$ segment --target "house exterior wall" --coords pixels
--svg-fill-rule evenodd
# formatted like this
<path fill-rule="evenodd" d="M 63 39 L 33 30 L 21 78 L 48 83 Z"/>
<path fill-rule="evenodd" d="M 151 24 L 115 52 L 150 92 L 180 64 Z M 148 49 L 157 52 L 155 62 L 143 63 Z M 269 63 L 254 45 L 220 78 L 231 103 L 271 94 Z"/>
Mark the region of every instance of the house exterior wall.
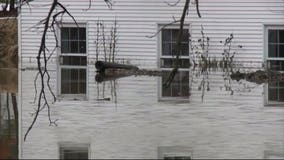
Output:
<path fill-rule="evenodd" d="M 259 88 L 254 92 L 243 94 L 233 98 L 227 94 L 219 92 L 208 92 L 205 102 L 212 102 L 214 106 L 220 105 L 215 101 L 222 96 L 227 96 L 227 101 L 221 104 L 231 105 L 232 101 L 239 100 L 231 110 L 223 106 L 213 108 L 205 103 L 199 104 L 202 96 L 196 86 L 192 91 L 190 103 L 171 103 L 159 101 L 159 78 L 153 77 L 146 77 L 132 78 L 118 80 L 118 104 L 112 102 L 101 102 L 96 100 L 100 97 L 95 81 L 95 48 L 96 26 L 97 20 L 103 20 L 109 26 L 117 19 L 119 37 L 117 59 L 126 60 L 142 68 L 158 68 L 158 37 L 150 38 L 146 37 L 156 33 L 160 24 L 165 24 L 180 16 L 183 2 L 174 7 L 170 7 L 162 0 L 115 0 L 111 11 L 103 1 L 93 1 L 89 10 L 89 0 L 60 0 L 66 6 L 79 23 L 84 23 L 87 27 L 88 82 L 87 101 L 75 101 L 61 100 L 52 105 L 52 115 L 55 119 L 59 118 L 58 127 L 49 127 L 47 114 L 43 112 L 28 137 L 25 143 L 23 137 L 32 120 L 31 114 L 36 106 L 33 102 L 34 94 L 34 79 L 36 75 L 36 71 L 26 70 L 20 70 L 20 85 L 19 96 L 21 109 L 20 158 L 59 158 L 59 147 L 61 143 L 85 144 L 89 145 L 90 158 L 158 158 L 158 151 L 164 147 L 186 147 L 180 150 L 191 150 L 194 158 L 226 158 L 230 157 L 239 158 L 262 158 L 266 147 L 266 142 L 280 143 L 283 148 L 283 142 L 282 122 L 271 125 L 269 121 L 262 121 L 263 117 L 270 118 L 278 111 L 277 118 L 271 119 L 281 121 L 283 110 L 263 110 L 263 88 Z M 190 25 L 190 33 L 195 41 L 201 37 L 200 32 L 201 24 L 204 28 L 204 32 L 210 39 L 210 55 L 220 57 L 223 50 L 222 43 L 232 32 L 234 36 L 234 46 L 242 45 L 244 47 L 238 51 L 236 61 L 242 61 L 260 67 L 264 56 L 264 25 L 284 25 L 284 2 L 280 0 L 200 0 L 200 9 L 202 18 L 198 18 L 193 4 L 191 4 L 190 16 L 186 19 L 186 23 Z M 44 0 L 38 0 L 23 8 L 20 20 L 20 57 L 22 69 L 36 66 L 36 58 L 40 41 L 42 28 L 37 28 L 33 26 L 46 16 L 51 2 Z M 57 91 L 57 66 L 59 53 L 55 53 L 51 59 L 49 67 L 51 78 L 51 86 L 53 90 Z M 47 46 L 51 47 L 55 45 L 52 33 L 48 32 Z M 70 17 L 64 16 L 63 23 L 74 23 Z M 216 82 L 223 85 L 223 79 L 211 77 Z M 220 86 L 211 86 L 211 90 L 218 90 Z M 251 117 L 255 118 L 255 123 L 250 125 Z M 212 123 L 206 118 L 215 119 Z M 105 88 L 110 88 L 109 82 Z M 109 98 L 111 93 L 106 94 Z M 193 105 L 197 107 L 188 108 Z M 246 107 L 250 109 L 241 110 Z"/>
<path fill-rule="evenodd" d="M 62 0 L 61 3 L 66 4 L 66 6 L 79 23 L 83 23 L 87 24 L 88 56 L 90 64 L 95 57 L 95 49 L 96 27 L 97 20 L 103 20 L 107 27 L 106 30 L 110 27 L 115 19 L 117 19 L 119 40 L 118 41 L 118 52 L 116 58 L 127 60 L 134 64 L 144 67 L 156 68 L 158 65 L 158 36 L 151 38 L 146 38 L 156 33 L 159 24 L 166 24 L 172 21 L 174 16 L 177 20 L 181 14 L 183 6 L 182 2 L 178 5 L 173 7 L 169 6 L 162 0 L 129 1 L 125 0 L 114 1 L 111 11 L 103 1 L 98 1 L 92 2 L 92 6 L 88 10 L 89 0 L 79 1 L 72 1 Z M 201 26 L 203 26 L 205 35 L 210 38 L 210 45 L 209 49 L 210 57 L 222 57 L 223 45 L 220 41 L 224 41 L 230 34 L 234 34 L 233 45 L 233 50 L 238 52 L 235 60 L 249 63 L 253 62 L 262 63 L 264 55 L 264 31 L 265 25 L 282 25 L 284 16 L 283 11 L 284 4 L 282 0 L 258 0 L 240 1 L 232 0 L 228 1 L 224 0 L 213 1 L 207 0 L 202 0 L 199 5 L 202 18 L 198 18 L 195 9 L 195 5 L 191 3 L 189 18 L 186 18 L 186 24 L 190 24 L 190 31 L 193 40 L 197 41 L 201 36 L 200 34 Z M 51 2 L 40 0 L 41 1 L 31 2 L 30 6 L 23 7 L 20 23 L 21 31 L 21 55 L 24 67 L 26 62 L 35 62 L 40 40 L 42 28 L 34 28 L 35 25 L 47 15 L 48 6 Z M 52 34 L 48 34 L 50 38 L 46 41 L 49 46 L 54 46 L 54 40 L 52 40 Z M 74 23 L 70 17 L 64 16 L 63 23 Z M 54 54 L 54 59 L 50 62 L 56 62 L 56 58 L 59 54 Z M 238 44 L 244 47 L 240 49 L 237 49 Z"/>

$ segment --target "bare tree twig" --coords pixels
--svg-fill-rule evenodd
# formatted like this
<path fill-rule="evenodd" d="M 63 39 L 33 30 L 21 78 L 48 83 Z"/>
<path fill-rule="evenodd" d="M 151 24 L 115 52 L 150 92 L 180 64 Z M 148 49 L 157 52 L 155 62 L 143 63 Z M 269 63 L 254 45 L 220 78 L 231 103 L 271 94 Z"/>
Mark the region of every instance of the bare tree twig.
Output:
<path fill-rule="evenodd" d="M 165 3 L 170 6 L 175 6 L 180 3 L 181 0 L 177 0 L 176 2 L 172 4 L 166 1 L 163 3 Z"/>

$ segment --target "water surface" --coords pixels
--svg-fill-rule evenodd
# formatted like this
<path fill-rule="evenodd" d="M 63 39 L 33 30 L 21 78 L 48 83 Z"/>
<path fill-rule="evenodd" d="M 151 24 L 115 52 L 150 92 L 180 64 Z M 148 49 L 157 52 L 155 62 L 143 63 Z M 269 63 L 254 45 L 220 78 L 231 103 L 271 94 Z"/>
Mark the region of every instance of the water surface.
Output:
<path fill-rule="evenodd" d="M 279 157 L 283 159 L 284 149 L 284 114 L 282 84 L 255 84 L 244 80 L 236 81 L 230 79 L 230 73 L 222 70 L 213 71 L 187 70 L 179 73 L 169 88 L 161 87 L 165 77 L 143 76 L 130 76 L 99 83 L 95 82 L 95 68 L 91 65 L 88 69 L 88 89 L 87 99 L 81 99 L 59 98 L 57 102 L 51 105 L 51 119 L 58 119 L 57 126 L 49 126 L 47 110 L 42 111 L 36 123 L 24 143 L 23 136 L 31 123 L 36 106 L 34 102 L 34 79 L 36 75 L 36 70 L 29 70 L 21 71 L 22 83 L 21 82 L 22 118 L 20 132 L 22 137 L 20 149 L 20 158 L 66 158 L 70 157 L 107 158 L 169 158 L 173 157 L 182 158 L 271 158 Z M 56 92 L 56 79 L 51 79 L 51 84 Z M 56 72 L 51 70 L 51 76 L 56 78 Z"/>

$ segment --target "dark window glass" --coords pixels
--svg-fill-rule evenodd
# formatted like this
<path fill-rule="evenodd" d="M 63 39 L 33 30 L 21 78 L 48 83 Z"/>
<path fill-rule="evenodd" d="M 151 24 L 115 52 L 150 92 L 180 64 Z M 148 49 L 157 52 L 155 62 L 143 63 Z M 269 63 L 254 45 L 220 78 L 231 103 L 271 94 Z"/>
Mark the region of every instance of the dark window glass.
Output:
<path fill-rule="evenodd" d="M 279 57 L 284 57 L 284 45 L 279 45 Z"/>
<path fill-rule="evenodd" d="M 78 41 L 71 41 L 71 53 L 78 53 Z"/>
<path fill-rule="evenodd" d="M 64 94 L 85 94 L 86 92 L 86 69 L 70 69 L 65 68 L 61 69 L 61 93 Z"/>
<path fill-rule="evenodd" d="M 276 88 L 269 88 L 268 93 L 269 91 L 268 96 L 268 100 L 272 101 L 276 101 L 278 98 L 277 94 L 278 96 L 278 92 Z"/>
<path fill-rule="evenodd" d="M 86 29 L 84 28 L 80 28 L 79 31 L 79 40 L 86 40 Z"/>
<path fill-rule="evenodd" d="M 86 28 L 68 27 L 63 27 L 65 28 L 61 28 L 61 52 L 64 53 L 86 53 Z"/>
<path fill-rule="evenodd" d="M 269 101 L 284 102 L 284 82 L 275 82 L 273 83 L 269 83 L 268 86 L 268 99 Z"/>
<path fill-rule="evenodd" d="M 70 40 L 78 40 L 79 38 L 78 34 L 79 35 L 78 29 L 80 28 L 70 28 Z"/>
<path fill-rule="evenodd" d="M 84 41 L 80 41 L 79 44 L 79 53 L 86 53 L 86 42 Z"/>
<path fill-rule="evenodd" d="M 268 60 L 269 66 L 269 67 L 271 70 L 282 71 L 284 70 L 284 61 L 276 60 L 270 60 L 269 62 Z"/>
<path fill-rule="evenodd" d="M 162 44 L 162 55 L 171 55 L 171 43 L 168 43 L 166 42 Z"/>
<path fill-rule="evenodd" d="M 166 68 L 172 68 L 174 63 L 176 59 L 174 58 L 170 59 L 172 58 L 162 58 L 161 61 L 161 67 Z M 182 68 L 189 68 L 189 59 L 179 59 L 179 67 Z"/>
<path fill-rule="evenodd" d="M 189 72 L 187 71 L 179 71 L 175 76 L 171 84 L 167 87 L 163 86 L 162 89 L 162 97 L 188 97 L 189 95 Z M 168 73 L 163 75 L 162 78 L 162 84 L 166 82 L 167 78 L 170 73 L 169 71 Z"/>
<path fill-rule="evenodd" d="M 69 40 L 69 28 L 62 28 L 61 31 L 61 39 L 64 40 Z"/>
<path fill-rule="evenodd" d="M 269 48 L 268 47 L 269 57 L 278 57 L 278 45 L 272 44 L 271 44 L 268 46 Z"/>
<path fill-rule="evenodd" d="M 62 58 L 63 60 L 62 65 L 75 65 L 82 66 L 86 66 L 87 61 L 86 60 L 86 56 L 63 56 Z"/>
<path fill-rule="evenodd" d="M 279 101 L 282 102 L 284 101 L 284 88 L 280 88 L 278 92 L 279 96 Z M 279 87 L 280 87 L 280 86 L 279 85 Z"/>
<path fill-rule="evenodd" d="M 189 156 L 166 156 L 165 155 L 164 160 L 191 160 L 191 157 Z"/>
<path fill-rule="evenodd" d="M 69 41 L 64 41 L 66 40 L 62 41 L 61 42 L 61 52 L 64 53 L 70 53 L 70 50 Z"/>
<path fill-rule="evenodd" d="M 284 30 L 279 30 L 279 43 L 284 43 Z"/>
<path fill-rule="evenodd" d="M 278 43 L 278 37 L 277 34 L 278 36 L 278 31 L 276 30 L 270 30 L 268 31 L 269 43 Z"/>
<path fill-rule="evenodd" d="M 60 159 L 87 159 L 89 158 L 88 153 L 88 148 L 84 148 L 68 147 L 60 147 Z"/>
<path fill-rule="evenodd" d="M 169 29 L 163 29 L 162 32 L 162 41 L 165 42 L 171 42 L 171 30 Z"/>
<path fill-rule="evenodd" d="M 172 36 L 171 40 L 172 42 L 176 42 L 178 35 L 179 29 L 174 29 L 170 30 L 172 31 Z"/>
<path fill-rule="evenodd" d="M 185 29 L 184 31 L 183 29 L 182 42 L 184 42 L 188 43 L 189 39 L 189 34 L 188 29 Z"/>

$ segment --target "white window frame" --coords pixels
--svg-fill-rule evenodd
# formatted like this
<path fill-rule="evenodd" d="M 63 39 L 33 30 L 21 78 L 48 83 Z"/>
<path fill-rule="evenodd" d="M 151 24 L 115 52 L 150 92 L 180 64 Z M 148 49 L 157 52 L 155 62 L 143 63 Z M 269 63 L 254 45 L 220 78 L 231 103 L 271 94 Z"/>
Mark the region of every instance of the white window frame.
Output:
<path fill-rule="evenodd" d="M 168 56 L 162 55 L 162 29 L 179 29 L 179 24 L 175 25 L 170 25 L 165 27 L 165 24 L 158 24 L 157 27 L 157 31 L 159 32 L 157 40 L 158 51 L 157 60 L 157 67 L 161 70 L 166 71 L 170 71 L 173 69 L 171 68 L 165 68 L 161 67 L 161 59 L 164 58 L 168 58 L 175 59 L 175 56 L 166 55 Z M 171 101 L 175 102 L 188 103 L 189 101 L 189 95 L 188 97 L 182 96 L 180 97 L 162 96 L 162 77 L 159 77 L 158 80 L 158 101 Z M 190 42 L 188 50 L 189 54 L 188 56 L 180 56 L 180 59 L 188 59 L 190 62 Z M 185 71 L 189 73 L 189 68 L 179 68 L 179 70 L 180 72 Z M 184 28 L 182 29 L 188 29 L 189 34 L 190 32 L 189 24 L 184 24 Z M 190 93 L 190 89 L 189 87 L 189 91 Z M 188 83 L 190 83 L 189 81 Z"/>
<path fill-rule="evenodd" d="M 77 25 L 73 23 L 64 23 L 58 28 L 57 32 L 58 42 L 60 46 L 57 51 L 58 60 L 57 65 L 57 74 L 57 94 L 59 99 L 70 100 L 87 100 L 89 90 L 88 92 L 88 54 L 88 24 L 86 23 L 79 23 L 78 21 Z M 82 27 L 86 29 L 86 53 L 61 53 L 61 28 L 65 28 L 63 27 Z M 63 68 L 70 69 L 74 68 L 75 69 L 86 69 L 86 93 L 84 94 L 62 94 L 61 91 L 61 79 L 62 81 L 61 74 L 61 69 Z M 61 65 L 61 61 L 63 56 L 86 56 L 86 66 L 68 65 Z"/>

